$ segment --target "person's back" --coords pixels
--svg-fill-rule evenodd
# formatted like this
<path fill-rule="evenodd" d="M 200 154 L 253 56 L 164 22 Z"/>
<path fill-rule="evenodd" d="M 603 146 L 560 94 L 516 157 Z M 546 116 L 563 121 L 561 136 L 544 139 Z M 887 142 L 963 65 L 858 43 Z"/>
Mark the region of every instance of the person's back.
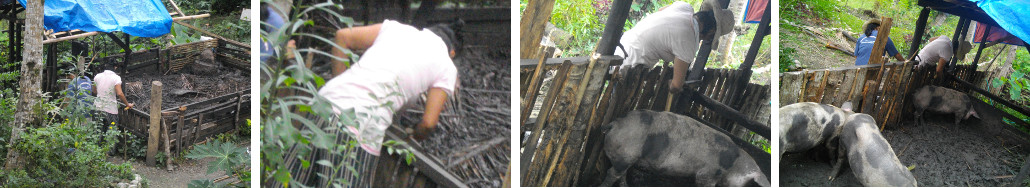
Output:
<path fill-rule="evenodd" d="M 421 31 L 409 26 L 387 20 L 383 25 L 374 45 L 367 49 L 359 61 L 344 72 L 327 83 L 320 92 L 328 98 L 341 97 L 359 99 L 363 102 L 386 102 L 371 98 L 370 93 L 393 102 L 394 109 L 399 109 L 406 99 L 413 98 L 432 87 L 446 88 L 449 95 L 455 86 L 457 70 L 448 55 L 447 48 L 440 38 L 428 31 Z M 386 97 L 392 92 L 399 92 L 399 97 Z M 359 91 L 364 91 L 364 93 L 354 93 Z"/>
<path fill-rule="evenodd" d="M 120 76 L 113 72 L 109 70 L 105 70 L 95 76 L 93 80 L 96 82 L 96 101 L 94 102 L 96 110 L 105 112 L 111 114 L 118 114 L 118 105 L 116 99 L 116 95 L 115 86 L 122 83 Z"/>
<path fill-rule="evenodd" d="M 952 48 L 952 41 L 947 37 L 942 35 L 933 40 L 927 44 L 924 48 L 920 50 L 917 57 L 920 63 L 918 66 L 920 67 L 932 64 L 936 64 L 942 59 L 951 59 L 953 55 Z"/>
<path fill-rule="evenodd" d="M 91 79 L 85 76 L 80 76 L 71 80 L 66 90 L 67 91 L 66 95 L 67 97 L 75 99 L 75 102 L 82 104 L 84 106 L 91 106 L 93 102 L 89 100 L 88 96 L 90 96 L 93 88 L 93 84 Z"/>
<path fill-rule="evenodd" d="M 626 48 L 626 59 L 622 69 L 627 71 L 630 66 L 639 65 L 652 66 L 660 60 L 672 63 L 677 57 L 686 62 L 692 62 L 700 42 L 698 22 L 694 18 L 693 7 L 687 3 L 677 1 L 662 10 L 647 16 L 635 24 L 633 28 L 625 32 L 619 42 Z"/>
<path fill-rule="evenodd" d="M 361 146 L 372 155 L 378 156 L 385 128 L 390 124 L 395 110 L 400 109 L 405 103 L 432 88 L 441 88 L 448 96 L 452 95 L 457 83 L 457 70 L 449 54 L 447 46 L 440 37 L 428 30 L 420 30 L 387 19 L 382 25 L 374 42 L 365 52 L 359 61 L 329 81 L 318 92 L 332 103 L 338 105 L 333 108 L 339 112 L 349 109 L 359 112 L 360 127 L 347 127 L 358 135 Z M 388 103 L 392 104 L 389 108 L 375 107 Z"/>
<path fill-rule="evenodd" d="M 854 63 L 857 66 L 865 65 L 868 64 L 877 35 L 878 31 L 872 31 L 871 35 L 863 35 L 857 42 L 855 51 L 856 59 Z M 886 55 L 895 56 L 899 53 L 891 39 L 888 37 L 887 43 L 884 48 Z"/>

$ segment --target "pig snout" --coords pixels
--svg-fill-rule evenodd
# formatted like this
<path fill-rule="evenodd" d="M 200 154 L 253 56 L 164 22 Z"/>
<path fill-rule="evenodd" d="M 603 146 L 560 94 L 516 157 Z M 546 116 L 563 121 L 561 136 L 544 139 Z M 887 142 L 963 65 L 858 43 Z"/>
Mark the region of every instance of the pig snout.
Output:
<path fill-rule="evenodd" d="M 955 119 L 954 123 L 957 125 L 963 120 L 973 117 L 979 118 L 973 106 L 973 99 L 964 93 L 954 90 L 942 87 L 929 85 L 918 89 L 912 94 L 915 111 L 914 115 L 918 125 L 926 123 L 923 117 L 926 111 L 930 111 L 943 114 L 953 114 Z"/>
<path fill-rule="evenodd" d="M 839 155 L 834 165 L 831 175 L 831 179 L 835 176 L 839 174 L 843 164 L 848 164 L 856 177 L 864 186 L 883 187 L 917 186 L 917 182 L 911 172 L 899 161 L 892 148 L 886 140 L 880 133 L 877 128 L 875 120 L 870 116 L 866 114 L 854 114 L 849 116 L 847 122 L 844 126 L 840 136 L 840 145 Z M 847 159 L 847 163 L 843 162 Z"/>
<path fill-rule="evenodd" d="M 823 146 L 830 149 L 831 156 L 835 155 L 834 151 L 837 145 L 833 142 L 839 134 L 840 128 L 843 124 L 845 119 L 850 112 L 850 103 L 844 103 L 845 109 L 838 108 L 831 105 L 808 102 L 802 102 L 788 105 L 780 108 L 779 120 L 780 124 L 780 157 L 785 153 L 798 152 L 802 152 L 819 146 Z"/>
<path fill-rule="evenodd" d="M 610 123 L 611 129 L 605 136 L 604 151 L 610 160 L 611 166 L 601 186 L 610 186 L 617 182 L 623 185 L 627 184 L 624 177 L 629 168 L 640 169 L 668 176 L 695 180 L 691 186 L 769 186 L 769 181 L 752 158 L 734 143 L 730 137 L 688 117 L 666 112 L 657 112 L 645 110 L 629 112 L 626 117 L 620 118 Z"/>

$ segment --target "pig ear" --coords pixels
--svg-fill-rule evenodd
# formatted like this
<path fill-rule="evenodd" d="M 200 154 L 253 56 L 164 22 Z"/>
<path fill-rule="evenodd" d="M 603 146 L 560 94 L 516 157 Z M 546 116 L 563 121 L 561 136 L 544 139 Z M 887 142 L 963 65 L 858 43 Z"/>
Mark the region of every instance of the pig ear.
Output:
<path fill-rule="evenodd" d="M 840 108 L 845 111 L 848 112 L 853 112 L 852 109 L 852 103 L 850 102 L 846 102 L 842 104 Z"/>
<path fill-rule="evenodd" d="M 975 111 L 971 110 L 970 110 L 967 115 L 966 117 L 968 120 L 969 116 L 977 117 L 975 118 L 980 119 L 981 119 Z"/>

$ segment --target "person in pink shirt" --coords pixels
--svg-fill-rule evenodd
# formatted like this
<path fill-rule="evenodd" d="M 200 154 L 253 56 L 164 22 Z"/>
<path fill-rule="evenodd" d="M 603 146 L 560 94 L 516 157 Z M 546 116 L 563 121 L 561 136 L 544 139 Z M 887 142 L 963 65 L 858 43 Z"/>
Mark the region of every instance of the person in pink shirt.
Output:
<path fill-rule="evenodd" d="M 91 92 L 96 96 L 94 103 L 95 109 L 103 120 L 102 130 L 106 132 L 109 126 L 112 126 L 118 123 L 118 110 L 119 105 L 115 97 L 119 99 L 126 105 L 126 109 L 132 108 L 134 104 L 128 102 L 122 90 L 122 82 L 121 77 L 114 72 L 120 67 L 114 63 L 104 64 L 104 71 L 96 75 L 93 79 L 96 83 Z"/>

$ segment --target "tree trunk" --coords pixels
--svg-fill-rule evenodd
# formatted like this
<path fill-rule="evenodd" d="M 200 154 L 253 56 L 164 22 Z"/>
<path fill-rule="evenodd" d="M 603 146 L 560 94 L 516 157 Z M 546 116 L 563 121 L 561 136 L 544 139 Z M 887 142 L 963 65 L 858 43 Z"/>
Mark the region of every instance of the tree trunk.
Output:
<path fill-rule="evenodd" d="M 43 63 L 42 58 L 43 47 L 42 43 L 43 37 L 43 6 L 42 1 L 27 1 L 24 38 L 24 46 L 22 63 L 19 84 L 20 95 L 17 104 L 9 143 L 13 145 L 20 139 L 21 133 L 27 125 L 35 120 L 38 116 L 35 109 L 40 104 L 41 94 L 41 79 Z M 24 164 L 20 155 L 15 149 L 9 149 L 4 170 L 11 170 L 19 168 Z"/>
<path fill-rule="evenodd" d="M 732 47 L 733 43 L 738 35 L 740 35 L 739 31 L 744 31 L 742 30 L 734 29 L 728 34 L 721 37 L 720 36 L 720 40 L 718 49 L 720 54 L 719 59 L 723 64 L 728 65 L 732 64 L 736 62 L 732 57 Z M 730 0 L 729 4 L 728 9 L 735 13 L 732 21 L 735 22 L 734 28 L 743 27 L 743 23 L 738 21 L 743 20 L 747 0 Z"/>

